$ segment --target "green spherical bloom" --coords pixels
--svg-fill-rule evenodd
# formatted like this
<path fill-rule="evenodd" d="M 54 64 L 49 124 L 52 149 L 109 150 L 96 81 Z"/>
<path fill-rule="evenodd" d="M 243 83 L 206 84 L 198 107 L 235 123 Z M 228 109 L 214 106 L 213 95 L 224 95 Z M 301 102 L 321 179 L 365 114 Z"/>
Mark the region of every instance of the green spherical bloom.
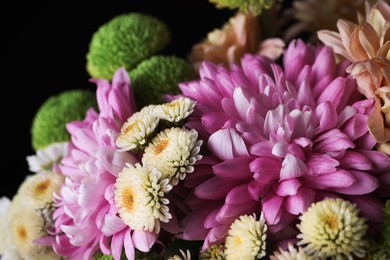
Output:
<path fill-rule="evenodd" d="M 111 79 L 114 73 L 119 67 L 123 67 L 128 71 L 134 68 L 141 61 L 148 58 L 157 52 L 163 49 L 170 39 L 170 33 L 167 26 L 161 21 L 151 16 L 135 13 L 121 15 L 114 18 L 110 21 L 99 28 L 92 38 L 87 56 L 87 69 L 90 75 L 95 78 L 107 79 Z"/>
<path fill-rule="evenodd" d="M 210 0 L 210 2 L 215 3 L 218 8 L 224 8 L 226 7 L 232 9 L 239 9 L 243 12 L 247 13 L 250 12 L 255 15 L 260 14 L 263 9 L 269 9 L 274 4 L 275 0 Z"/>
<path fill-rule="evenodd" d="M 32 145 L 35 150 L 43 149 L 50 144 L 60 142 L 69 141 L 70 136 L 66 129 L 66 124 L 71 121 L 84 119 L 87 110 L 91 107 L 96 107 L 96 98 L 94 94 L 86 90 L 73 90 L 69 91 L 66 91 L 58 95 L 53 96 L 47 99 L 39 109 L 34 118 L 31 131 L 32 137 Z"/>
<path fill-rule="evenodd" d="M 130 73 L 131 84 L 134 91 L 137 102 L 138 108 L 151 104 L 163 103 L 162 96 L 165 94 L 176 94 L 180 93 L 180 89 L 178 87 L 178 83 L 194 79 L 195 75 L 194 70 L 190 64 L 184 60 L 173 56 L 155 56 L 142 62 L 132 71 Z"/>
<path fill-rule="evenodd" d="M 388 200 L 384 209 L 384 225 L 383 234 L 385 242 L 385 246 L 388 254 L 390 255 L 390 200 Z"/>

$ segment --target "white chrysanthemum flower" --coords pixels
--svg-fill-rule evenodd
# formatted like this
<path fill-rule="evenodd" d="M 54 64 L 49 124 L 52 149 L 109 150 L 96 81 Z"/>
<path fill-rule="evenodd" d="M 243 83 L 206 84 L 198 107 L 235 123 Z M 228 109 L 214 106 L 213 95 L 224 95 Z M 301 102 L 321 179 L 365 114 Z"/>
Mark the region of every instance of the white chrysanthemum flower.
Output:
<path fill-rule="evenodd" d="M 150 105 L 143 107 L 139 112 L 143 114 L 146 114 L 151 115 L 157 117 L 158 117 L 158 113 L 159 109 L 158 109 L 160 105 Z"/>
<path fill-rule="evenodd" d="M 194 130 L 189 130 L 182 128 L 169 128 L 159 133 L 152 140 L 146 148 L 142 160 L 144 166 L 150 169 L 156 168 L 158 170 L 163 174 L 163 178 L 169 178 L 175 186 L 179 180 L 183 180 L 187 173 L 191 173 L 194 169 L 193 165 L 203 157 L 197 153 L 199 153 L 202 142 L 201 140 L 197 141 L 198 133 Z"/>
<path fill-rule="evenodd" d="M 199 260 L 225 260 L 226 258 L 226 256 L 224 252 L 225 248 L 223 243 L 219 243 L 209 247 L 204 251 L 200 253 L 199 258 Z"/>
<path fill-rule="evenodd" d="M 8 212 L 11 202 L 7 197 L 3 197 L 1 198 L 0 199 L 0 247 L 0 255 L 2 255 L 10 244 L 9 229 L 9 223 Z"/>
<path fill-rule="evenodd" d="M 13 245 L 11 247 L 7 248 L 7 249 L 1 256 L 1 260 L 24 260 L 21 256 L 16 250 Z"/>
<path fill-rule="evenodd" d="M 187 118 L 193 113 L 196 102 L 186 97 L 181 97 L 169 103 L 166 103 L 156 107 L 157 111 L 157 115 L 162 119 L 172 123 L 175 125 L 177 125 Z"/>
<path fill-rule="evenodd" d="M 263 214 L 261 214 L 260 219 L 256 221 L 256 216 L 255 214 L 251 216 L 243 215 L 236 219 L 230 227 L 228 234 L 225 241 L 225 252 L 227 260 L 246 259 L 250 259 L 261 258 L 266 255 L 266 235 L 267 227 Z"/>
<path fill-rule="evenodd" d="M 51 172 L 41 172 L 33 175 L 28 176 L 21 185 L 18 192 L 21 196 L 29 198 L 36 208 L 45 208 L 49 206 L 53 203 L 53 194 L 59 192 L 60 188 L 64 181 L 63 175 Z"/>
<path fill-rule="evenodd" d="M 39 238 L 46 236 L 47 234 L 44 228 L 44 222 L 39 213 L 36 209 L 31 206 L 31 201 L 28 197 L 24 197 L 19 194 L 14 197 L 9 212 L 9 230 L 12 243 L 17 251 L 23 258 L 27 258 L 35 255 L 42 254 L 46 251 L 48 247 L 36 244 L 33 241 Z"/>
<path fill-rule="evenodd" d="M 311 256 L 307 255 L 301 247 L 298 247 L 298 251 L 290 242 L 288 245 L 288 250 L 284 250 L 280 248 L 279 251 L 275 251 L 273 255 L 271 257 L 270 255 L 270 260 L 314 260 L 316 259 Z"/>
<path fill-rule="evenodd" d="M 169 192 L 173 187 L 169 184 L 169 180 L 161 178 L 161 173 L 154 169 L 150 171 L 138 164 L 136 166 L 128 165 L 122 171 L 116 181 L 115 188 L 115 202 L 120 216 L 125 224 L 126 224 L 134 230 L 144 230 L 158 233 L 160 229 L 160 221 L 167 222 L 172 218 L 168 208 L 169 200 L 165 198 L 165 194 Z"/>
<path fill-rule="evenodd" d="M 345 257 L 352 258 L 354 255 L 358 257 L 364 257 L 368 243 L 364 238 L 368 227 L 365 222 L 365 218 L 359 217 L 359 210 L 356 205 L 341 199 L 326 199 L 312 204 L 308 210 L 300 217 L 301 221 L 297 226 L 301 232 L 297 237 L 301 240 L 296 244 L 304 247 L 305 252 L 317 258 L 336 257 L 340 258 Z"/>
<path fill-rule="evenodd" d="M 59 163 L 61 159 L 65 156 L 67 152 L 68 142 L 65 142 L 61 143 L 56 143 L 52 144 L 41 150 L 37 150 L 36 155 L 27 156 L 27 161 L 29 166 L 29 170 L 32 172 L 36 172 L 37 173 L 43 171 L 52 171 L 52 167 L 54 163 Z"/>
<path fill-rule="evenodd" d="M 171 256 L 173 257 L 169 257 L 168 260 L 191 260 L 191 255 L 189 250 L 185 250 L 187 251 L 185 253 L 184 251 L 180 249 L 181 256 L 177 255 Z"/>
<path fill-rule="evenodd" d="M 134 151 L 143 150 L 149 141 L 158 125 L 159 121 L 159 118 L 148 112 L 148 108 L 141 111 L 134 113 L 124 124 L 121 129 L 121 132 L 118 136 L 116 140 L 116 144 L 120 149 L 120 151 Z"/>

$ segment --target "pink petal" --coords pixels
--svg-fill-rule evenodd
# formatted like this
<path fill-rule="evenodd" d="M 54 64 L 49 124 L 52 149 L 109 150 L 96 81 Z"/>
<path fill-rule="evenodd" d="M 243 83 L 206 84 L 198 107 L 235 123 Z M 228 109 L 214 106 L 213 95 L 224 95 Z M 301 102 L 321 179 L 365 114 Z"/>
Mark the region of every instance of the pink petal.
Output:
<path fill-rule="evenodd" d="M 283 197 L 278 196 L 278 195 L 271 190 L 270 190 L 264 198 L 263 201 L 262 207 L 262 211 L 267 224 L 271 225 L 276 224 L 278 223 L 281 217 L 281 209 L 283 201 Z"/>
<path fill-rule="evenodd" d="M 281 160 L 277 158 L 260 157 L 251 162 L 249 166 L 251 171 L 254 172 L 254 179 L 259 182 L 263 183 L 267 183 L 270 181 L 279 177 L 281 169 Z"/>
<path fill-rule="evenodd" d="M 260 156 L 266 156 L 270 157 L 270 156 L 272 153 L 273 148 L 273 144 L 269 141 L 262 141 L 264 142 L 260 142 L 250 147 L 250 151 L 251 155 Z"/>
<path fill-rule="evenodd" d="M 111 244 L 112 256 L 113 256 L 115 260 L 119 260 L 121 259 L 121 255 L 123 248 L 124 242 L 124 238 L 126 233 L 125 229 L 124 231 L 122 231 L 113 235 L 112 238 Z"/>
<path fill-rule="evenodd" d="M 337 112 L 333 106 L 330 102 L 326 101 L 326 102 L 319 104 L 316 109 L 315 112 L 317 119 L 319 119 L 319 128 L 317 131 L 323 132 L 331 129 L 335 127 L 338 121 L 338 117 Z"/>
<path fill-rule="evenodd" d="M 207 237 L 203 240 L 205 240 L 203 246 L 202 245 L 202 250 L 206 250 L 210 245 L 220 242 L 222 242 L 228 233 L 229 227 L 231 226 L 227 225 L 220 225 L 220 226 L 212 228 L 208 233 Z"/>
<path fill-rule="evenodd" d="M 360 195 L 367 194 L 375 190 L 379 185 L 377 179 L 367 173 L 359 171 L 354 171 L 350 170 L 349 172 L 351 173 L 354 179 L 354 180 L 353 184 L 347 187 L 337 188 L 333 188 L 334 191 L 344 194 L 356 195 Z"/>
<path fill-rule="evenodd" d="M 220 210 L 216 216 L 216 221 L 221 224 L 229 225 L 229 226 L 233 223 L 235 219 L 242 215 L 247 215 L 252 214 L 255 210 L 260 208 L 260 204 L 257 202 L 253 201 L 249 201 L 241 204 L 225 204 Z"/>
<path fill-rule="evenodd" d="M 118 152 L 118 151 L 111 148 L 108 148 L 104 149 L 100 149 L 96 154 L 97 159 L 98 159 L 96 163 L 99 168 L 104 169 L 105 169 L 115 176 L 117 177 L 118 175 L 122 170 L 124 166 L 128 163 L 133 165 L 138 162 L 137 158 L 135 158 L 135 156 L 130 153 Z"/>
<path fill-rule="evenodd" d="M 228 128 L 230 129 L 222 129 L 218 131 L 211 135 L 208 142 L 208 146 L 211 151 L 218 157 L 222 160 L 226 160 L 238 157 L 248 156 L 249 155 L 244 141 L 234 129 Z"/>
<path fill-rule="evenodd" d="M 358 110 L 355 108 L 351 106 L 347 106 L 340 112 L 338 118 L 338 122 L 336 126 L 338 128 L 340 128 L 342 125 L 356 114 L 357 114 Z"/>
<path fill-rule="evenodd" d="M 349 97 L 348 92 L 349 94 L 348 88 L 350 87 L 346 84 L 347 80 L 345 78 L 339 77 L 338 77 L 329 84 L 328 86 L 322 93 L 319 97 L 317 103 L 322 103 L 326 101 L 329 101 L 337 111 L 345 107 L 346 102 Z"/>
<path fill-rule="evenodd" d="M 121 218 L 115 215 L 109 215 L 107 214 L 104 219 L 104 223 L 101 229 L 102 233 L 107 236 L 111 236 L 119 232 L 128 226 L 123 222 Z"/>
<path fill-rule="evenodd" d="M 227 195 L 225 201 L 225 203 L 230 204 L 239 204 L 247 202 L 252 200 L 252 198 L 249 192 L 248 188 L 248 184 L 246 183 L 247 184 L 243 184 L 232 189 Z"/>
<path fill-rule="evenodd" d="M 205 79 L 212 79 L 217 72 L 217 67 L 213 63 L 206 61 L 205 61 L 201 63 L 199 70 L 200 77 L 202 80 Z"/>
<path fill-rule="evenodd" d="M 374 169 L 370 162 L 368 158 L 362 154 L 354 151 L 346 151 L 343 157 L 339 159 L 342 168 L 347 169 L 354 169 L 363 171 L 370 170 Z"/>
<path fill-rule="evenodd" d="M 354 141 L 368 132 L 367 123 L 367 117 L 363 115 L 357 114 L 343 125 L 342 131 L 350 137 L 350 139 Z"/>
<path fill-rule="evenodd" d="M 336 167 L 339 166 L 340 163 L 336 160 L 329 156 L 325 154 L 320 154 L 312 153 L 308 159 L 307 161 L 307 165 L 309 169 L 309 173 L 314 175 L 327 174 L 332 173 L 336 171 Z"/>
<path fill-rule="evenodd" d="M 153 245 L 156 241 L 157 239 L 157 234 L 153 232 L 142 231 L 138 231 L 134 230 L 132 236 L 132 240 L 135 248 L 136 248 L 143 252 L 148 252 Z"/>
<path fill-rule="evenodd" d="M 244 94 L 244 90 L 240 87 L 239 87 L 234 90 L 233 97 L 234 103 L 241 120 L 246 120 L 249 107 L 249 98 Z M 243 85 L 239 85 L 237 86 L 241 86 Z"/>
<path fill-rule="evenodd" d="M 315 107 L 315 103 L 312 92 L 312 88 L 309 83 L 305 80 L 300 84 L 300 86 L 298 90 L 297 100 L 300 104 L 305 105 L 306 105 L 313 108 Z"/>
<path fill-rule="evenodd" d="M 352 203 L 356 203 L 358 208 L 359 208 L 363 216 L 367 218 L 368 220 L 378 222 L 383 222 L 383 206 L 384 206 L 382 202 L 377 196 L 371 195 L 366 195 L 362 196 L 348 196 L 348 201 L 349 199 Z"/>
<path fill-rule="evenodd" d="M 112 254 L 111 253 L 110 246 L 110 242 L 111 242 L 109 237 L 105 236 L 101 236 L 99 243 L 99 247 L 103 254 L 108 255 Z"/>
<path fill-rule="evenodd" d="M 259 201 L 265 196 L 269 189 L 270 184 L 266 182 L 262 183 L 254 180 L 250 182 L 248 186 L 248 190 L 251 196 L 255 201 Z"/>
<path fill-rule="evenodd" d="M 231 119 L 231 118 L 226 115 L 225 113 L 219 112 L 209 112 L 211 113 L 206 113 L 201 117 L 203 127 L 206 129 L 209 134 L 212 134 L 216 132 L 221 129 L 226 122 L 227 121 Z"/>
<path fill-rule="evenodd" d="M 288 196 L 286 199 L 286 203 L 284 204 L 287 211 L 294 215 L 298 215 L 304 213 L 310 206 L 313 202 L 314 201 L 315 191 L 311 189 L 304 187 L 300 187 L 296 195 Z"/>
<path fill-rule="evenodd" d="M 209 180 L 203 183 L 195 188 L 195 192 L 196 196 L 202 199 L 214 200 L 215 199 L 220 199 L 224 198 L 229 191 L 234 187 L 238 185 L 238 182 L 226 181 L 218 177 L 214 177 Z"/>
<path fill-rule="evenodd" d="M 313 150 L 317 152 L 326 154 L 327 153 L 343 151 L 349 148 L 353 148 L 356 146 L 355 145 L 346 134 L 342 133 L 339 129 L 333 129 L 331 130 L 326 132 L 322 134 L 314 140 L 314 145 Z"/>
<path fill-rule="evenodd" d="M 317 189 L 329 189 L 327 188 L 334 190 L 334 188 L 339 187 L 343 188 L 351 186 L 354 183 L 355 179 L 353 175 L 347 171 L 343 170 L 339 170 L 335 172 L 328 174 L 323 174 L 316 176 L 308 175 L 304 176 L 304 182 L 305 186 Z"/>
<path fill-rule="evenodd" d="M 285 180 L 278 183 L 279 184 L 274 184 L 274 191 L 280 196 L 289 196 L 294 195 L 297 193 L 298 189 L 301 185 L 301 183 L 299 180 L 295 179 L 288 179 L 290 180 Z"/>
<path fill-rule="evenodd" d="M 241 158 L 236 158 L 224 161 L 224 162 L 215 165 L 212 167 L 214 174 L 222 179 L 223 179 L 235 181 L 242 180 L 247 180 L 252 178 L 252 173 L 250 172 L 249 165 L 253 159 L 249 157 L 239 157 Z"/>
<path fill-rule="evenodd" d="M 334 75 L 336 66 L 335 62 L 334 53 L 332 49 L 328 47 L 320 47 L 318 53 L 317 52 L 315 61 L 312 66 L 311 81 L 313 82 L 317 82 L 323 78 L 328 75 Z"/>
<path fill-rule="evenodd" d="M 269 110 L 266 115 L 264 123 L 263 132 L 263 137 L 267 138 L 269 137 L 271 133 L 276 132 L 281 122 L 281 117 L 277 111 L 275 110 Z"/>
<path fill-rule="evenodd" d="M 370 161 L 374 169 L 375 169 L 379 172 L 386 171 L 390 171 L 390 157 L 386 156 L 384 153 L 376 151 L 364 150 L 359 150 L 359 153 L 364 154 Z"/>
<path fill-rule="evenodd" d="M 205 229 L 203 225 L 204 221 L 209 213 L 213 211 L 215 209 L 222 206 L 217 202 L 213 202 L 211 203 L 204 203 L 200 209 L 194 211 L 185 217 L 181 223 L 184 228 L 183 233 L 183 239 L 188 240 L 204 240 L 208 233 L 208 229 Z"/>
<path fill-rule="evenodd" d="M 203 224 L 205 228 L 210 229 L 214 227 L 219 225 L 218 221 L 216 220 L 216 216 L 217 216 L 219 212 L 222 207 L 218 207 L 218 208 L 213 209 L 208 215 L 204 221 Z"/>
<path fill-rule="evenodd" d="M 307 173 L 307 167 L 304 161 L 301 159 L 291 154 L 287 154 L 282 163 L 282 167 L 280 173 L 280 180 L 284 180 L 288 179 L 297 178 Z"/>
<path fill-rule="evenodd" d="M 135 255 L 135 250 L 133 244 L 133 242 L 131 236 L 131 231 L 129 228 L 126 232 L 124 239 L 124 246 L 125 252 L 127 259 L 134 259 Z"/>

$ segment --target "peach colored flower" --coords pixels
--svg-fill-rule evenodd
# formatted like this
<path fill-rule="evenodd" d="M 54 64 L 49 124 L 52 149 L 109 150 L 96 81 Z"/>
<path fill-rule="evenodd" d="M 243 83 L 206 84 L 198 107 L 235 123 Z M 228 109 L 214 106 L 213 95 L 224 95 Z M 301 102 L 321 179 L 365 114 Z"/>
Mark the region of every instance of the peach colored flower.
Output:
<path fill-rule="evenodd" d="M 292 7 L 285 12 L 287 16 L 295 19 L 297 22 L 290 26 L 285 33 L 284 38 L 286 41 L 292 39 L 305 32 L 310 34 L 323 29 L 332 30 L 336 30 L 336 24 L 339 19 L 345 19 L 350 21 L 357 22 L 357 11 L 363 13 L 364 11 L 364 0 L 296 0 L 292 2 Z M 309 39 L 312 41 L 318 40 L 314 35 Z M 373 0 L 369 1 L 373 3 Z"/>
<path fill-rule="evenodd" d="M 370 116 L 368 122 L 368 126 L 371 132 L 375 137 L 378 142 L 377 149 L 389 155 L 390 155 L 390 112 L 390 87 L 381 87 L 376 92 L 380 100 L 377 100 L 373 112 Z"/>
<path fill-rule="evenodd" d="M 367 4 L 367 14 L 365 19 L 360 15 L 358 24 L 342 19 L 337 22 L 339 33 L 326 30 L 319 31 L 318 36 L 322 42 L 332 47 L 336 53 L 353 62 L 347 69 L 357 80 L 360 92 L 368 98 L 372 97 L 376 97 L 375 90 L 384 85 L 388 85 L 390 77 L 387 72 L 390 68 L 390 63 L 389 61 L 390 55 L 389 51 L 390 47 L 390 6 L 384 2 L 380 1 L 371 8 Z"/>
<path fill-rule="evenodd" d="M 351 74 L 357 81 L 359 92 L 368 98 L 374 98 L 376 102 L 374 111 L 370 117 L 368 124 L 370 131 L 374 136 L 379 144 L 378 148 L 390 155 L 390 125 L 388 113 L 382 106 L 381 99 L 387 106 L 383 97 L 389 95 L 378 89 L 384 86 L 390 86 L 390 6 L 383 1 L 378 1 L 375 5 L 371 6 L 366 3 L 366 18 L 359 14 L 359 24 L 344 20 L 339 20 L 337 23 L 339 33 L 325 30 L 317 32 L 319 39 L 333 48 L 335 52 L 353 63 L 347 67 L 347 72 Z"/>
<path fill-rule="evenodd" d="M 229 22 L 224 25 L 222 29 L 216 29 L 208 34 L 207 38 L 202 42 L 195 45 L 192 50 L 189 59 L 195 68 L 199 68 L 200 63 L 203 61 L 210 61 L 217 64 L 223 64 L 226 66 L 233 63 L 239 63 L 245 53 L 258 53 L 267 57 L 275 60 L 283 53 L 284 43 L 280 38 L 271 38 L 263 41 L 260 45 L 261 33 L 259 17 L 248 14 L 246 15 L 239 12 L 234 17 L 230 18 Z"/>

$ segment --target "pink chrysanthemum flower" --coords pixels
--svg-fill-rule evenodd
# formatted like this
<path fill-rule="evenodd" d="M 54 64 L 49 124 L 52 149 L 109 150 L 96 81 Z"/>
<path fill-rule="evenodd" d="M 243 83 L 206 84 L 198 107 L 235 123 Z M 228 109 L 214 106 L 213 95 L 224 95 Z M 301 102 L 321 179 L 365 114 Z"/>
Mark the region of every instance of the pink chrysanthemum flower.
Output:
<path fill-rule="evenodd" d="M 68 154 L 62 161 L 61 173 L 67 178 L 56 200 L 57 209 L 54 213 L 56 234 L 53 246 L 57 253 L 70 259 L 90 259 L 99 250 L 104 254 L 110 255 L 119 260 L 124 246 L 126 256 L 130 259 L 134 259 L 134 248 L 147 252 L 156 240 L 156 234 L 151 232 L 131 230 L 119 217 L 114 200 L 114 186 L 119 173 L 127 162 L 133 164 L 139 161 L 132 153 L 118 152 L 115 143 L 115 139 L 122 125 L 136 110 L 134 97 L 130 89 L 130 80 L 125 70 L 121 69 L 114 74 L 112 85 L 106 80 L 96 80 L 97 86 L 97 97 L 100 113 L 90 110 L 83 122 L 73 122 L 67 125 L 68 130 L 71 135 Z"/>
<path fill-rule="evenodd" d="M 314 202 L 326 197 L 340 197 L 357 204 L 364 216 L 373 223 L 382 221 L 381 202 L 378 195 L 390 195 L 390 158 L 382 153 L 372 150 L 376 142 L 368 131 L 366 124 L 369 112 L 372 108 L 374 100 L 357 101 L 356 81 L 345 73 L 346 62 L 336 64 L 332 50 L 328 47 L 313 47 L 298 40 L 291 43 L 284 55 L 284 69 L 265 57 L 245 55 L 240 66 L 232 66 L 231 70 L 204 62 L 200 70 L 200 80 L 182 84 L 180 88 L 184 94 L 197 102 L 196 110 L 186 125 L 195 129 L 207 143 L 210 154 L 203 152 L 204 157 L 191 176 L 186 179 L 185 185 L 194 188 L 193 194 L 186 199 L 193 212 L 183 220 L 184 229 L 183 238 L 190 240 L 205 239 L 204 250 L 211 244 L 223 241 L 232 222 L 241 215 L 263 212 L 269 231 L 269 238 L 276 242 L 284 242 L 296 236 L 295 225 L 298 217 Z"/>

